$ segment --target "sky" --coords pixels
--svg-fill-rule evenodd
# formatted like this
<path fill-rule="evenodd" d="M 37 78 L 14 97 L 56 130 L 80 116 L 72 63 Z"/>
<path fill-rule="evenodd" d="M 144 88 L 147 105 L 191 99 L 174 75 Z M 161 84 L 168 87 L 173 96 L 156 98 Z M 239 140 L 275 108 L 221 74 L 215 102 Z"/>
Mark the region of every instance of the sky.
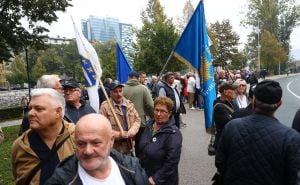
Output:
<path fill-rule="evenodd" d="M 140 13 L 147 7 L 148 0 L 76 0 L 72 0 L 73 7 L 69 7 L 65 13 L 58 12 L 58 22 L 53 23 L 49 28 L 49 37 L 55 37 L 59 35 L 59 37 L 74 38 L 75 36 L 70 16 L 72 16 L 77 27 L 80 29 L 80 23 L 81 19 L 87 19 L 91 15 L 102 17 L 109 17 L 118 18 L 123 23 L 131 24 L 136 27 L 141 27 L 142 25 Z M 247 43 L 247 34 L 249 34 L 250 30 L 245 28 L 240 25 L 240 21 L 245 17 L 245 13 L 247 10 L 247 4 L 248 0 L 204 0 L 205 15 L 207 24 L 212 23 L 218 20 L 221 21 L 225 19 L 229 19 L 233 27 L 233 31 L 239 35 L 241 44 Z M 181 17 L 184 4 L 187 0 L 160 0 L 161 4 L 164 8 L 164 11 L 169 18 L 177 19 L 177 17 Z M 291 36 L 291 43 L 292 49 L 300 49 L 300 27 L 296 27 Z M 199 1 L 199 0 L 191 0 L 191 1 L 195 9 Z"/>

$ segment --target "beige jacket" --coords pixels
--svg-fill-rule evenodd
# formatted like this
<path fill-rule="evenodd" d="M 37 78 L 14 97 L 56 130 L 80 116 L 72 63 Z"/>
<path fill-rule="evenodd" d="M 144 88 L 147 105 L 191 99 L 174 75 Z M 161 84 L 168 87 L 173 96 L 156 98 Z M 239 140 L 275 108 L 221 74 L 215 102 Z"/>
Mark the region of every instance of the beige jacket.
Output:
<path fill-rule="evenodd" d="M 31 129 L 29 129 L 14 141 L 12 148 L 12 169 L 15 180 L 16 185 L 23 185 L 27 177 L 31 171 L 40 161 L 38 157 L 35 152 L 31 149 L 28 136 L 33 132 Z M 64 133 L 63 133 L 57 137 L 56 144 L 63 140 L 63 139 L 69 135 L 71 135 L 71 137 L 65 141 L 58 151 L 58 156 L 60 161 L 69 156 L 75 153 L 75 142 L 74 138 L 75 124 L 64 121 Z M 38 185 L 40 180 L 40 171 L 38 171 L 31 181 L 30 185 Z"/>
<path fill-rule="evenodd" d="M 130 153 L 131 151 L 131 147 L 129 146 L 133 146 L 133 144 L 132 140 L 122 139 L 118 137 L 120 130 L 115 119 L 107 101 L 107 100 L 102 103 L 102 104 L 100 108 L 100 113 L 107 117 L 110 121 L 116 137 L 115 136 L 114 148 L 120 152 L 126 154 Z M 138 113 L 134 107 L 134 105 L 131 101 L 124 98 L 127 110 L 126 115 L 126 119 L 128 126 L 128 133 L 131 135 L 136 135 L 140 127 L 141 123 L 141 119 L 138 114 Z M 118 108 L 114 106 L 113 101 L 114 100 L 110 99 L 111 104 L 114 108 L 114 110 L 119 121 L 122 125 L 122 114 Z"/>

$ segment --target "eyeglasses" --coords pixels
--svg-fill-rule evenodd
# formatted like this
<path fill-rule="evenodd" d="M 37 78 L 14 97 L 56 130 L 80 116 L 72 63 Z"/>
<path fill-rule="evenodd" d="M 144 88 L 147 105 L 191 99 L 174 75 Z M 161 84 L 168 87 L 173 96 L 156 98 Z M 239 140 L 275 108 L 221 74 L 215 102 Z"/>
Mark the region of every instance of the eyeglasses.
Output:
<path fill-rule="evenodd" d="M 154 109 L 154 113 L 159 114 L 157 113 L 164 114 L 168 114 L 170 112 L 168 111 L 158 109 Z"/>

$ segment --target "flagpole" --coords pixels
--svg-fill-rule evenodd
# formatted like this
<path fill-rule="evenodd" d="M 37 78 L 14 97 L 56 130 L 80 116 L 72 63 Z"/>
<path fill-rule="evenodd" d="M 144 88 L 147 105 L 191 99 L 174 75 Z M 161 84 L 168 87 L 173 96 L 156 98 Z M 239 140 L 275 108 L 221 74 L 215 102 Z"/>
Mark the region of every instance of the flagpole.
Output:
<path fill-rule="evenodd" d="M 174 53 L 174 51 L 172 51 L 169 56 L 162 69 L 159 75 L 158 79 L 156 83 L 158 83 L 165 69 L 172 57 Z"/>
<path fill-rule="evenodd" d="M 123 129 L 121 125 L 119 120 L 117 118 L 115 111 L 112 106 L 110 101 L 109 100 L 108 96 L 101 80 L 101 78 L 99 74 L 99 72 L 97 69 L 95 72 L 97 77 L 98 75 L 99 79 L 99 83 L 102 90 L 106 98 L 110 108 L 116 121 L 119 128 L 121 132 L 121 136 L 123 133 Z M 76 35 L 79 35 L 78 31 L 76 27 L 73 19 L 72 16 L 70 16 L 73 23 L 75 29 Z M 85 44 L 84 46 L 84 42 L 83 42 L 81 37 L 79 37 L 82 43 L 85 50 L 87 50 Z M 93 67 L 94 68 L 95 68 L 94 64 Z"/>

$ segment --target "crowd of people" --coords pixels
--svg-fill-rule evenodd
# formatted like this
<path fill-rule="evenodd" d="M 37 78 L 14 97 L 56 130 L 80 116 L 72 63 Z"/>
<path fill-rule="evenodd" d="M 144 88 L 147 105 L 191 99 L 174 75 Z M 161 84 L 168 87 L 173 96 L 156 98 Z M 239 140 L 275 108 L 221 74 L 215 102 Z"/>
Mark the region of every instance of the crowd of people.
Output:
<path fill-rule="evenodd" d="M 214 147 L 215 153 L 215 164 L 217 171 L 213 178 L 213 185 L 268 184 L 288 184 L 292 185 L 300 183 L 300 148 L 299 111 L 296 113 L 292 127 L 293 128 L 289 128 L 278 121 L 275 117 L 275 113 L 282 103 L 282 96 L 283 92 L 279 83 L 272 80 L 263 80 L 259 83 L 257 78 L 254 76 L 243 77 L 238 73 L 234 75 L 225 75 L 225 71 L 221 71 L 216 78 L 218 93 L 218 98 L 214 101 L 213 116 L 215 133 Z M 249 89 L 247 91 L 247 81 L 249 84 Z"/>
<path fill-rule="evenodd" d="M 197 73 L 190 72 L 182 76 L 179 72 L 167 72 L 161 77 L 153 76 L 147 80 L 145 72 L 139 72 L 131 71 L 128 76 L 128 80 L 124 85 L 109 78 L 104 80 L 104 91 L 99 88 L 99 110 L 92 109 L 84 95 L 84 91 L 74 79 L 62 80 L 56 75 L 44 75 L 38 79 L 36 88 L 32 90 L 31 97 L 26 109 L 18 137 L 12 147 L 12 168 L 16 185 L 31 184 L 45 184 L 49 185 L 60 184 L 98 184 L 179 185 L 179 176 L 178 167 L 180 159 L 183 139 L 181 131 L 186 125 L 182 119 L 182 114 L 187 113 L 183 103 L 187 103 L 190 110 L 203 110 L 204 102 L 201 93 L 200 79 Z M 255 75 L 244 71 L 236 71 L 232 73 L 221 70 L 216 73 L 215 80 L 218 91 L 213 108 L 213 123 L 215 138 L 213 145 L 215 153 L 215 164 L 217 168 L 217 172 L 213 178 L 214 184 L 292 184 L 300 183 L 300 127 L 299 120 L 300 110 L 295 116 L 293 126 L 296 130 L 283 126 L 273 115 L 281 104 L 282 90 L 278 82 L 270 80 L 259 82 Z"/>
<path fill-rule="evenodd" d="M 56 75 L 43 75 L 38 79 L 36 88 L 32 90 L 31 97 L 27 107 L 28 111 L 24 115 L 20 129 L 19 136 L 12 146 L 12 169 L 16 184 L 96 184 L 100 182 L 106 184 L 179 184 L 178 166 L 181 153 L 182 139 L 179 122 L 183 105 L 180 94 L 174 85 L 175 74 L 170 72 L 166 74 L 159 87 L 155 84 L 157 91 L 156 98 L 152 98 L 152 91 L 145 82 L 146 73 L 138 73 L 133 71 L 128 76 L 127 84 L 121 84 L 111 79 L 105 79 L 105 93 L 99 88 L 100 110 L 94 110 L 89 104 L 90 100 L 86 100 L 82 89 L 76 80 L 62 80 Z M 108 94 L 108 99 L 103 98 L 104 94 Z"/>

